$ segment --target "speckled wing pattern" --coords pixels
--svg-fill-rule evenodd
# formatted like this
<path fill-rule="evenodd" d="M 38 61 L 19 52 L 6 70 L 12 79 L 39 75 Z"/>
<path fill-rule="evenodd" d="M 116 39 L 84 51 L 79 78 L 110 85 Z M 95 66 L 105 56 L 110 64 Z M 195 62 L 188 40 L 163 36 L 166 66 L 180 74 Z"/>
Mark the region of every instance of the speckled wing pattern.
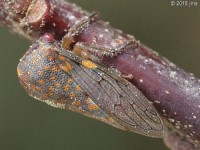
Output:
<path fill-rule="evenodd" d="M 153 106 L 137 88 L 114 71 L 105 66 L 99 65 L 92 61 L 83 58 L 71 51 L 63 49 L 55 42 L 44 42 L 41 38 L 33 44 L 20 61 L 17 68 L 18 75 L 21 83 L 29 95 L 54 107 L 65 109 L 69 109 L 95 119 L 102 121 L 120 129 L 139 133 L 147 136 L 156 137 L 162 137 L 164 129 L 162 121 Z"/>
<path fill-rule="evenodd" d="M 57 52 L 61 55 L 67 58 L 69 63 L 72 65 L 73 69 L 68 73 L 75 82 L 80 85 L 84 92 L 91 98 L 94 103 L 98 106 L 107 114 L 118 123 L 126 130 L 135 132 L 149 136 L 154 137 L 160 137 L 163 132 L 163 124 L 160 118 L 152 104 L 145 97 L 136 87 L 126 80 L 105 68 L 90 61 L 82 58 L 70 51 L 59 49 Z M 59 60 L 59 63 L 64 63 Z"/>

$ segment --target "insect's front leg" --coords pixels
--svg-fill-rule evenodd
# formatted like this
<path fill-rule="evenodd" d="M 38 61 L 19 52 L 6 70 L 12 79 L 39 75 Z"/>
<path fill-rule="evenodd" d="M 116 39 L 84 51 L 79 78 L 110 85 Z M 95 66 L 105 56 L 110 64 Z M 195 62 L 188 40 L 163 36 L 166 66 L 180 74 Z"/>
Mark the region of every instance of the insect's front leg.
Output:
<path fill-rule="evenodd" d="M 139 42 L 135 40 L 131 40 L 126 43 L 124 43 L 117 47 L 113 47 L 109 48 L 98 46 L 100 45 L 92 44 L 87 44 L 80 42 L 79 42 L 74 46 L 73 51 L 77 54 L 83 57 L 87 57 L 92 60 L 97 58 L 94 57 L 97 57 L 101 59 L 105 56 L 107 57 L 111 57 L 116 56 L 120 53 L 124 52 L 126 50 L 131 47 L 137 47 L 139 46 Z"/>
<path fill-rule="evenodd" d="M 77 23 L 69 29 L 68 33 L 63 37 L 62 42 L 62 48 L 67 49 L 67 50 L 70 49 L 71 43 L 72 45 L 75 41 L 74 42 L 74 37 L 88 26 L 90 22 L 95 21 L 93 20 L 98 20 L 99 18 L 99 16 L 97 12 L 94 12 L 90 14 L 90 15 L 83 19 L 78 23 Z"/>
<path fill-rule="evenodd" d="M 92 61 L 93 60 L 98 63 L 98 57 L 108 56 L 111 57 L 115 56 L 120 53 L 129 48 L 130 47 L 138 47 L 140 42 L 134 39 L 124 43 L 123 43 L 116 47 L 106 48 L 107 47 L 102 47 L 96 44 L 87 44 L 80 42 L 78 42 L 76 43 L 74 48 L 72 49 L 78 49 L 87 50 L 87 53 L 89 59 L 90 57 Z M 67 50 L 71 49 L 72 44 L 75 42 L 74 37 L 87 27 L 92 21 L 95 21 L 99 19 L 99 17 L 98 13 L 94 12 L 82 20 L 78 23 L 71 27 L 68 32 L 63 38 L 61 42 L 62 44 L 61 43 L 62 48 L 66 49 Z M 86 53 L 84 52 L 82 56 L 85 57 Z M 97 57 L 93 56 L 96 55 Z M 92 54 L 89 54 L 90 53 Z"/>

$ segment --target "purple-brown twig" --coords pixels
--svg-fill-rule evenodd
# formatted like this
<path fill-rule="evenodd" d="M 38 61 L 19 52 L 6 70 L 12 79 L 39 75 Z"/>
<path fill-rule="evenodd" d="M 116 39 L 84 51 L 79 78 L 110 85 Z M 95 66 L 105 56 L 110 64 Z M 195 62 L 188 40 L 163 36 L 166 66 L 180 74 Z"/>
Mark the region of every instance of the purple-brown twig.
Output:
<path fill-rule="evenodd" d="M 180 134 L 184 136 L 184 142 L 180 136 L 173 136 L 176 134 L 166 134 L 166 137 L 172 137 L 186 143 L 189 141 L 198 145 L 200 141 L 200 120 L 198 116 L 200 116 L 200 80 L 196 79 L 192 74 L 187 73 L 165 58 L 161 56 L 142 44 L 141 44 L 136 48 L 130 48 L 114 57 L 103 59 L 107 64 L 117 69 L 125 76 L 130 76 L 129 81 L 142 91 L 145 95 L 153 104 L 165 121 L 166 125 L 176 130 Z M 15 32 L 16 32 L 33 41 L 45 33 L 48 32 L 53 34 L 57 40 L 61 40 L 68 30 L 71 27 L 90 13 L 84 11 L 76 5 L 60 0 L 13 0 L 12 2 L 8 0 L 0 1 L 0 24 L 7 27 Z M 119 44 L 123 44 L 129 40 L 133 39 L 133 37 L 125 34 L 100 20 L 98 21 L 91 22 L 89 26 L 75 38 L 75 42 L 80 41 L 89 44 L 94 43 L 102 47 L 114 47 Z"/>

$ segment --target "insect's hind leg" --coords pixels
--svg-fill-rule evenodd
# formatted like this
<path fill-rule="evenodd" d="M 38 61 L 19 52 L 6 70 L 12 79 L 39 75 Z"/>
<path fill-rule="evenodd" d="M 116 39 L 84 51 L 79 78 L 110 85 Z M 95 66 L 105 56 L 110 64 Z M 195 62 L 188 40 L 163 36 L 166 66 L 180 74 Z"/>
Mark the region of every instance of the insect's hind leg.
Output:
<path fill-rule="evenodd" d="M 99 16 L 97 12 L 94 12 L 90 14 L 90 15 L 83 19 L 79 22 L 71 27 L 68 32 L 63 38 L 61 42 L 62 44 L 62 48 L 67 49 L 69 49 L 71 45 L 71 44 L 75 42 L 74 39 L 74 37 L 88 26 L 91 21 L 98 20 L 99 18 Z"/>

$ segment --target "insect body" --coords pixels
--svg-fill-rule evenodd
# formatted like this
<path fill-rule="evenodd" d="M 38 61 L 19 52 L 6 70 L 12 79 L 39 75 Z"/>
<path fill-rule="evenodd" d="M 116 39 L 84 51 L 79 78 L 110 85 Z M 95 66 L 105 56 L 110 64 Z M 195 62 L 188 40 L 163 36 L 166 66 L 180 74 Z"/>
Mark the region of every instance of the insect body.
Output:
<path fill-rule="evenodd" d="M 55 107 L 72 110 L 102 121 L 121 129 L 136 132 L 145 135 L 155 137 L 161 137 L 163 133 L 163 124 L 152 104 L 150 104 L 144 95 L 133 85 L 121 77 L 117 74 L 112 72 L 107 68 L 92 61 L 79 56 L 72 51 L 69 51 L 60 47 L 58 43 L 50 36 L 45 35 L 34 43 L 23 57 L 18 66 L 18 73 L 20 81 L 25 89 L 30 95 Z"/>

